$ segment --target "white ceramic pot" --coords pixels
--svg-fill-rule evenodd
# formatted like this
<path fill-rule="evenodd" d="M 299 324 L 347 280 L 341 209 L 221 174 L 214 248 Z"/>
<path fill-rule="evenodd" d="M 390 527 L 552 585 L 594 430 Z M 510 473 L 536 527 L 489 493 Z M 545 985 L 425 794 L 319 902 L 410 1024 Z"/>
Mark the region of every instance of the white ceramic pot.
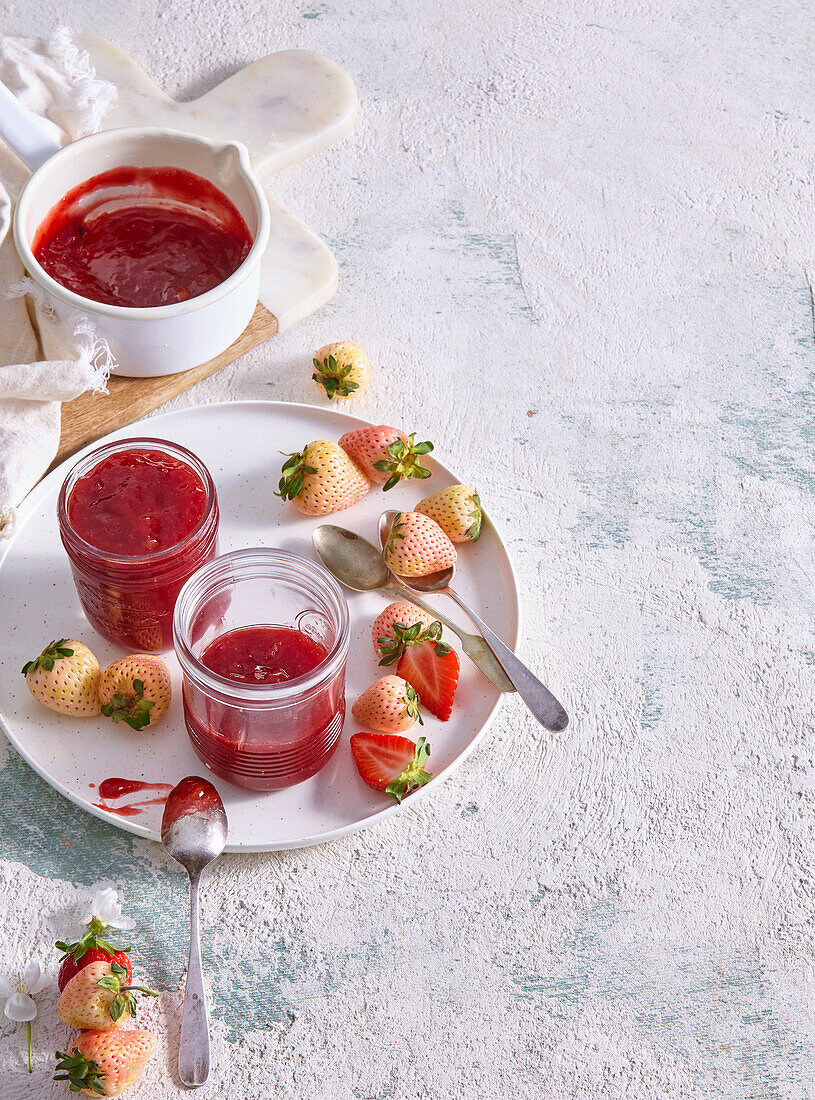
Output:
<path fill-rule="evenodd" d="M 186 133 L 159 128 L 130 127 L 101 132 L 72 142 L 43 161 L 27 182 L 16 205 L 13 228 L 16 249 L 31 279 L 37 284 L 60 325 L 70 331 L 81 314 L 93 319 L 98 333 L 106 339 L 117 362 L 115 373 L 138 377 L 174 374 L 205 362 L 226 349 L 243 332 L 257 305 L 261 261 L 269 236 L 269 211 L 265 195 L 251 168 L 246 148 L 237 142 L 215 142 Z M 36 231 L 54 205 L 71 189 L 99 173 L 119 166 L 174 167 L 185 169 L 211 181 L 231 200 L 245 220 L 254 242 L 242 264 L 226 280 L 200 296 L 178 303 L 154 307 L 132 308 L 96 302 L 68 290 L 49 275 L 35 259 L 30 246 Z"/>

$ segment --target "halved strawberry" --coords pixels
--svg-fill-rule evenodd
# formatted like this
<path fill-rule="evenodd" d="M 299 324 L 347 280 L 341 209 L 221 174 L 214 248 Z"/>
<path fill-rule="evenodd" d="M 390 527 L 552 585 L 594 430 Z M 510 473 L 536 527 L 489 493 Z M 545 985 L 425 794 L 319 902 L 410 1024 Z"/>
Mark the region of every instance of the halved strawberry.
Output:
<path fill-rule="evenodd" d="M 398 675 L 408 682 L 420 696 L 422 705 L 434 715 L 444 721 L 449 720 L 459 678 L 460 666 L 458 657 L 454 650 L 432 640 L 424 640 L 408 646 L 402 655 L 397 666 Z"/>
<path fill-rule="evenodd" d="M 398 803 L 413 790 L 426 784 L 433 775 L 423 769 L 431 751 L 425 737 L 420 737 L 418 744 L 398 735 L 361 732 L 351 736 L 350 743 L 359 773 L 364 782 L 374 789 L 391 795 Z"/>

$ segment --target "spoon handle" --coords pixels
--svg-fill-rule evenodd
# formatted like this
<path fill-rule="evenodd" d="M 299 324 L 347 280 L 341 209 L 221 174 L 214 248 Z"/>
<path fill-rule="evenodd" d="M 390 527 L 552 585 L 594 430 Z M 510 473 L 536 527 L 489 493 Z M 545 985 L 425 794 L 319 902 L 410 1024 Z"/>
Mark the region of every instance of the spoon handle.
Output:
<path fill-rule="evenodd" d="M 391 583 L 388 589 L 403 597 L 407 601 L 423 609 L 437 619 L 460 639 L 463 651 L 489 680 L 504 692 L 515 692 L 515 687 L 497 658 L 483 637 L 465 632 L 446 616 L 424 601 L 415 592 L 395 583 Z"/>
<path fill-rule="evenodd" d="M 493 632 L 452 588 L 448 587 L 441 590 L 457 603 L 481 632 L 485 640 L 509 676 L 517 691 L 532 713 L 543 726 L 550 731 L 557 732 L 564 730 L 568 724 L 568 714 L 560 703 L 548 689 L 498 636 Z"/>
<path fill-rule="evenodd" d="M 205 1084 L 210 1070 L 210 1042 L 200 949 L 199 916 L 199 875 L 190 874 L 190 949 L 179 1048 L 179 1074 L 182 1081 L 187 1087 L 196 1087 Z"/>

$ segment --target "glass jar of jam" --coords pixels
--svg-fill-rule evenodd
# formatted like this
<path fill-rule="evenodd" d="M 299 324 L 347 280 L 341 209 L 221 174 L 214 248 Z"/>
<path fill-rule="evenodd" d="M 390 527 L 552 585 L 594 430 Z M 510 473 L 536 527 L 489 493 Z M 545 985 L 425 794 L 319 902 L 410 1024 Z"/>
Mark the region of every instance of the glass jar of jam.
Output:
<path fill-rule="evenodd" d="M 293 553 L 268 547 L 236 551 L 204 565 L 186 584 L 177 601 L 174 620 L 175 649 L 183 672 L 183 705 L 187 728 L 194 750 L 213 773 L 241 787 L 265 792 L 287 787 L 313 776 L 327 763 L 337 745 L 345 714 L 345 672 L 349 641 L 349 608 L 339 584 L 321 565 Z"/>
<path fill-rule="evenodd" d="M 117 441 L 94 450 L 72 467 L 61 488 L 57 506 L 60 535 L 69 558 L 77 591 L 85 614 L 95 629 L 111 642 L 134 651 L 154 652 L 172 647 L 172 616 L 178 594 L 190 575 L 217 555 L 218 513 L 217 495 L 211 476 L 201 461 L 183 446 L 160 439 L 138 438 Z"/>

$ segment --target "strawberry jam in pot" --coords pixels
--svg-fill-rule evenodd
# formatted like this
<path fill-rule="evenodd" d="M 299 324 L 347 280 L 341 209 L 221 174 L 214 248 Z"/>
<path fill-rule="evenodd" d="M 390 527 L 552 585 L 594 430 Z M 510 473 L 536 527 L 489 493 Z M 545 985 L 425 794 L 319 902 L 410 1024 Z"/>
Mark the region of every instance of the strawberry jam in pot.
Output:
<path fill-rule="evenodd" d="M 232 275 L 245 259 L 253 243 L 249 229 L 236 207 L 214 184 L 200 176 L 179 168 L 122 166 L 108 170 L 74 187 L 55 205 L 38 228 L 31 247 L 35 257 L 47 273 L 68 290 L 96 302 L 125 307 L 150 307 L 176 304 L 206 293 Z"/>
<path fill-rule="evenodd" d="M 160 439 L 131 439 L 109 444 L 92 452 L 73 467 L 63 484 L 58 501 L 58 524 L 83 610 L 94 628 L 109 640 L 130 650 L 153 652 L 172 646 L 172 616 L 177 595 L 190 576 L 203 564 L 217 555 L 218 511 L 216 490 L 208 471 L 196 456 L 179 445 Z"/>
<path fill-rule="evenodd" d="M 349 609 L 338 583 L 321 565 L 286 551 L 258 547 L 223 556 L 202 567 L 188 582 L 177 601 L 174 622 L 175 647 L 183 673 L 183 698 L 186 726 L 195 751 L 213 773 L 242 787 L 263 791 L 279 790 L 309 778 L 322 769 L 336 749 L 345 714 L 345 672 L 349 635 Z"/>

